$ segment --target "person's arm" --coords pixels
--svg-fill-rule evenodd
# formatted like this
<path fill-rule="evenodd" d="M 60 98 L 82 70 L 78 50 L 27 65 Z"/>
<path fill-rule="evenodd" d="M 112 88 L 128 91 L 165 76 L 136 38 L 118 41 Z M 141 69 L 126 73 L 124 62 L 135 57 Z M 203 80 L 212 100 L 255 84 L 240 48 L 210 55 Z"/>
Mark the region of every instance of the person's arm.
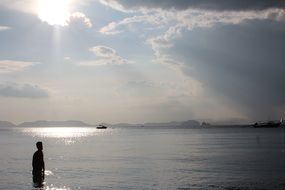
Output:
<path fill-rule="evenodd" d="M 32 165 L 32 174 L 34 175 L 35 161 L 35 154 L 33 154 Z"/>
<path fill-rule="evenodd" d="M 33 156 L 32 162 L 32 166 L 34 169 L 35 165 L 35 153 Z"/>
<path fill-rule="evenodd" d="M 42 164 L 43 168 L 43 179 L 45 179 L 45 167 L 44 156 L 43 154 L 42 160 L 43 166 Z"/>

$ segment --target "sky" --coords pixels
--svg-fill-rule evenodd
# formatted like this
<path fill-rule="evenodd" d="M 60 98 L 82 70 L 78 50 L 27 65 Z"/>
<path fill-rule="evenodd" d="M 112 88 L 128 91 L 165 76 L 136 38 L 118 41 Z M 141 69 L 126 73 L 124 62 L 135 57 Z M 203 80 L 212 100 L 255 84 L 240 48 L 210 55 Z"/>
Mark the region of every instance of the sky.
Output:
<path fill-rule="evenodd" d="M 175 0 L 43 0 L 0 0 L 0 120 L 8 120 L 16 123 L 35 120 L 64 120 L 75 119 L 93 123 L 107 122 L 112 123 L 126 122 L 133 123 L 180 121 L 192 119 L 211 121 L 231 121 L 252 122 L 285 117 L 285 0 L 254 0 L 248 1 L 226 0 Z"/>

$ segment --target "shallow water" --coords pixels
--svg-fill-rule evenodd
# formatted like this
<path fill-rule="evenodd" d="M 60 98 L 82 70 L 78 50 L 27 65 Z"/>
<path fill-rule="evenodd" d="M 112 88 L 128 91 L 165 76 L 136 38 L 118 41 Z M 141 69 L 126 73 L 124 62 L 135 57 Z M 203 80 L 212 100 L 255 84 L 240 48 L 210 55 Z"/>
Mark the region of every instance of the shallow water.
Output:
<path fill-rule="evenodd" d="M 9 130 L 0 129 L 0 145 L 1 149 L 0 166 L 0 189 L 32 189 L 31 163 L 33 154 L 35 150 L 35 142 L 43 140 L 46 169 L 46 179 L 45 189 L 61 190 L 74 189 L 168 189 L 226 189 L 230 190 L 245 189 L 285 189 L 285 129 L 259 129 L 243 128 L 215 129 L 149 129 L 145 128 L 125 129 L 115 129 L 99 130 L 91 128 L 25 128 Z"/>

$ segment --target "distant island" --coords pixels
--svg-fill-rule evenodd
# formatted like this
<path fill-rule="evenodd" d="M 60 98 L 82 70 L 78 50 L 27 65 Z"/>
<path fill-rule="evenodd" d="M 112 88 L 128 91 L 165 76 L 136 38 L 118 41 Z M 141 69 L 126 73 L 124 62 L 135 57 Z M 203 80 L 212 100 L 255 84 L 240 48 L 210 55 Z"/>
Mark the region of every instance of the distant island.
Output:
<path fill-rule="evenodd" d="M 0 127 L 91 127 L 96 125 L 94 125 L 88 124 L 84 122 L 76 120 L 59 121 L 55 121 L 37 120 L 39 121 L 28 122 L 24 122 L 18 125 L 16 125 L 10 122 L 6 121 L 0 121 Z"/>
<path fill-rule="evenodd" d="M 0 127 L 15 127 L 18 126 L 8 121 L 0 121 Z"/>
<path fill-rule="evenodd" d="M 200 122 L 195 120 L 190 120 L 186 121 L 180 122 L 175 121 L 159 123 L 152 123 L 136 124 L 122 123 L 114 124 L 102 123 L 105 125 L 110 126 L 116 128 L 132 128 L 136 127 L 155 128 L 170 128 L 187 127 L 200 127 Z"/>
<path fill-rule="evenodd" d="M 52 121 L 38 120 L 40 121 L 29 122 L 25 122 L 18 125 L 20 127 L 76 127 L 89 127 L 94 126 L 81 121 L 76 120 L 58 121 Z"/>
<path fill-rule="evenodd" d="M 10 122 L 6 121 L 0 121 L 0 127 L 94 127 L 98 125 L 93 125 L 86 123 L 82 121 L 76 120 L 59 121 L 55 121 L 37 120 L 39 121 L 26 122 L 16 125 Z M 176 121 L 161 123 L 150 123 L 138 124 L 120 123 L 116 124 L 100 123 L 102 125 L 108 126 L 116 128 L 140 127 L 150 127 L 154 128 L 161 127 L 167 128 L 172 127 L 170 128 L 176 127 L 174 128 L 181 127 L 187 127 L 185 128 L 192 127 L 201 127 L 200 122 L 199 122 L 195 120 L 187 120 L 189 121 L 177 122 Z"/>
<path fill-rule="evenodd" d="M 122 123 L 111 124 L 109 123 L 99 123 L 95 125 L 93 124 L 89 124 L 79 120 L 54 121 L 41 120 L 37 120 L 39 121 L 25 122 L 21 123 L 17 125 L 11 122 L 7 121 L 0 121 L 0 126 L 1 128 L 26 127 L 97 127 L 100 125 L 102 125 L 113 128 L 238 128 L 251 127 L 254 125 L 252 124 L 240 124 L 232 122 L 206 122 L 204 121 L 200 123 L 200 122 L 196 120 L 178 121 L 165 122 L 149 123 L 138 124 Z M 284 126 L 284 121 L 282 124 L 283 128 Z"/>

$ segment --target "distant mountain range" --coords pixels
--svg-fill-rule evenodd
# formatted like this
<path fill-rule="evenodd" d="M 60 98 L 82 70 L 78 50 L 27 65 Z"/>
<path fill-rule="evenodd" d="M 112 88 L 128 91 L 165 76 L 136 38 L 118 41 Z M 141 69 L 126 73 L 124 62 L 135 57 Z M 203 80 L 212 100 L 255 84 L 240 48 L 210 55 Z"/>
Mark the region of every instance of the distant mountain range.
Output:
<path fill-rule="evenodd" d="M 40 121 L 29 122 L 25 122 L 18 125 L 20 127 L 75 127 L 73 126 L 79 127 L 94 126 L 89 124 L 88 124 L 81 121 L 76 120 L 58 121 L 52 121 L 38 120 Z"/>
<path fill-rule="evenodd" d="M 162 123 L 152 123 L 136 124 L 122 123 L 114 124 L 110 124 L 104 123 L 104 125 L 109 126 L 122 128 L 137 127 L 153 127 L 151 128 L 160 127 L 166 128 L 175 127 L 201 127 L 200 122 L 199 122 L 195 120 L 189 120 L 187 121 L 179 122 L 175 121 Z"/>
<path fill-rule="evenodd" d="M 0 121 L 0 127 L 90 127 L 95 126 L 97 125 L 93 125 L 80 121 L 76 120 L 58 121 L 53 121 L 39 120 L 37 121 L 29 122 L 25 122 L 18 125 L 16 125 L 10 122 L 6 121 Z M 122 123 L 114 124 L 110 124 L 104 123 L 102 124 L 107 126 L 114 127 L 199 127 L 200 125 L 201 124 L 197 121 L 193 120 L 187 120 L 189 121 L 180 122 L 172 121 L 174 122 L 158 123 L 154 123 L 136 124 Z"/>
<path fill-rule="evenodd" d="M 58 121 L 51 121 L 39 120 L 37 121 L 29 122 L 25 122 L 18 125 L 16 125 L 10 122 L 6 121 L 0 121 L 0 127 L 89 127 L 94 126 L 81 121 L 76 120 Z"/>
<path fill-rule="evenodd" d="M 0 127 L 16 127 L 16 125 L 10 122 L 6 121 L 0 121 Z"/>
<path fill-rule="evenodd" d="M 113 124 L 103 123 L 99 123 L 108 127 L 119 128 L 132 128 L 136 127 L 155 128 L 183 128 L 212 127 L 246 127 L 250 125 L 240 125 L 232 123 L 225 124 L 211 123 L 201 122 L 194 120 L 187 120 L 189 121 L 184 121 L 178 122 L 176 121 L 160 123 L 151 123 L 137 124 L 121 123 Z M 16 125 L 8 121 L 0 121 L 0 127 L 32 127 L 95 127 L 99 125 L 93 125 L 77 120 L 58 121 L 54 121 L 38 120 L 39 121 L 27 122 L 26 122 Z"/>

